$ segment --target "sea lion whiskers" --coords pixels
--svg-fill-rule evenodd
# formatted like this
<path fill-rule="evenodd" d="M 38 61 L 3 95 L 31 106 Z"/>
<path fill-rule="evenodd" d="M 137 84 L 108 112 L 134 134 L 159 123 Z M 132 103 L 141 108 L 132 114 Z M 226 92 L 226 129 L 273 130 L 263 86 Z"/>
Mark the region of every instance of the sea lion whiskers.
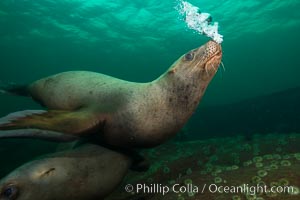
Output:
<path fill-rule="evenodd" d="M 205 68 L 204 66 L 207 76 L 209 76 L 208 70 L 206 65 Z"/>
<path fill-rule="evenodd" d="M 196 64 L 195 66 L 198 66 L 199 64 L 202 60 L 200 59 Z M 197 67 L 193 68 L 196 69 L 196 68 Z"/>
<path fill-rule="evenodd" d="M 199 70 L 197 68 L 198 64 L 202 61 L 200 60 L 194 65 L 196 66 L 192 68 L 191 73 L 193 73 L 197 70 Z"/>
<path fill-rule="evenodd" d="M 223 62 L 222 61 L 220 62 L 222 67 L 225 73 L 226 70 Z"/>
<path fill-rule="evenodd" d="M 198 67 L 197 67 L 201 61 L 202 62 L 204 61 L 200 59 L 194 66 L 196 66 L 192 68 L 191 72 L 193 73 L 198 70 Z"/>
<path fill-rule="evenodd" d="M 217 71 L 217 70 L 212 63 L 211 66 L 214 70 L 216 73 Z"/>

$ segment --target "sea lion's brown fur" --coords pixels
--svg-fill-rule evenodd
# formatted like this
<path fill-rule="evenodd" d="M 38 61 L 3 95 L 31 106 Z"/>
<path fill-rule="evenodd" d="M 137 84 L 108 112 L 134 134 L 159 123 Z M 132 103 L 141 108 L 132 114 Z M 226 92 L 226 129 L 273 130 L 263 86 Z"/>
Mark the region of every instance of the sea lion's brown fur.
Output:
<path fill-rule="evenodd" d="M 94 72 L 78 71 L 65 72 L 39 80 L 29 86 L 30 95 L 35 99 L 50 109 L 48 113 L 41 114 L 36 117 L 30 116 L 0 124 L 0 130 L 15 129 L 23 129 L 27 127 L 46 130 L 51 130 L 79 136 L 94 133 L 99 133 L 103 141 L 111 145 L 125 147 L 151 147 L 160 144 L 172 136 L 180 130 L 195 110 L 209 83 L 215 74 L 221 61 L 222 53 L 220 45 L 212 41 L 210 41 L 204 45 L 187 53 L 179 58 L 164 74 L 154 81 L 147 83 L 137 83 L 122 80 Z M 56 110 L 64 111 L 55 117 L 48 117 Z M 5 131 L 1 131 L 0 138 L 6 136 Z M 38 119 L 43 123 L 36 123 Z M 34 137 L 39 137 L 36 133 Z M 23 135 L 27 135 L 25 131 Z"/>
<path fill-rule="evenodd" d="M 0 199 L 3 200 L 75 200 L 99 200 L 111 193 L 118 185 L 126 174 L 131 164 L 131 159 L 127 156 L 96 145 L 88 144 L 76 149 L 48 155 L 48 156 L 32 161 L 16 169 L 0 181 Z"/>

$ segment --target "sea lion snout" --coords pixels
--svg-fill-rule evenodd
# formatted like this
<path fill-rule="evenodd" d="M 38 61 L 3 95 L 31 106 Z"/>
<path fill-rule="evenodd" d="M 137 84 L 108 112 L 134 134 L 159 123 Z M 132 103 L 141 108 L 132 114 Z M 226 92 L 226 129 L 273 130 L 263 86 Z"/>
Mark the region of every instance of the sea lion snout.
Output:
<path fill-rule="evenodd" d="M 192 50 L 183 56 L 183 60 L 182 58 L 183 63 L 188 65 L 196 67 L 201 69 L 205 69 L 207 64 L 207 63 L 211 63 L 212 59 L 214 64 L 219 65 L 222 57 L 222 50 L 221 45 L 217 43 L 214 41 L 210 41 L 196 49 Z M 219 66 L 214 66 L 215 68 Z"/>
<path fill-rule="evenodd" d="M 206 43 L 205 48 L 205 52 L 208 58 L 209 58 L 216 55 L 221 54 L 222 54 L 222 50 L 221 45 L 214 41 L 210 41 Z"/>
<path fill-rule="evenodd" d="M 198 58 L 198 59 L 203 61 L 203 65 L 199 65 L 202 70 L 202 79 L 205 80 L 211 80 L 211 79 L 217 71 L 219 66 L 221 62 L 222 56 L 222 50 L 221 45 L 214 41 L 209 41 L 199 49 L 199 52 L 200 58 Z M 202 55 L 202 59 L 201 57 Z"/>
<path fill-rule="evenodd" d="M 222 50 L 221 45 L 214 41 L 208 41 L 207 43 L 197 48 L 190 51 L 183 55 L 180 59 L 176 61 L 168 71 L 168 74 L 172 76 L 176 74 L 177 77 L 182 77 L 182 79 L 186 79 L 187 77 L 192 78 L 198 79 L 200 75 L 201 80 L 206 82 L 211 80 L 217 71 L 222 59 Z"/>

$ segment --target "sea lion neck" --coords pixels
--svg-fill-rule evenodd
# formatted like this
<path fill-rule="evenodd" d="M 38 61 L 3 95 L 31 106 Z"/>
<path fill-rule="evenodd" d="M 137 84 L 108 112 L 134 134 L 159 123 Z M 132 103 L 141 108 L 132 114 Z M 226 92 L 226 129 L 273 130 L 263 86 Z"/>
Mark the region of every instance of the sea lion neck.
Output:
<path fill-rule="evenodd" d="M 156 80 L 157 83 L 161 89 L 163 94 L 166 98 L 169 105 L 170 106 L 177 110 L 181 110 L 184 112 L 192 112 L 197 106 L 206 89 L 209 82 L 201 79 L 201 73 L 195 73 L 191 75 L 186 74 L 186 76 L 176 76 L 176 74 L 171 74 L 168 72 Z"/>

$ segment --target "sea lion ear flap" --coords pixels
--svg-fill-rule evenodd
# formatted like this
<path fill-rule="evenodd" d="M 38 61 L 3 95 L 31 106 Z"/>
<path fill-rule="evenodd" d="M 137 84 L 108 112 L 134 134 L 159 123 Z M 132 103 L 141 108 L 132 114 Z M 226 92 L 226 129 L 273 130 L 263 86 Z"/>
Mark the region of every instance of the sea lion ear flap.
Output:
<path fill-rule="evenodd" d="M 176 68 L 173 68 L 169 70 L 168 73 L 169 74 L 174 74 L 176 72 Z"/>
<path fill-rule="evenodd" d="M 53 168 L 49 168 L 42 172 L 40 175 L 41 178 L 45 178 L 50 176 L 54 174 L 56 170 L 56 168 L 52 167 Z"/>

